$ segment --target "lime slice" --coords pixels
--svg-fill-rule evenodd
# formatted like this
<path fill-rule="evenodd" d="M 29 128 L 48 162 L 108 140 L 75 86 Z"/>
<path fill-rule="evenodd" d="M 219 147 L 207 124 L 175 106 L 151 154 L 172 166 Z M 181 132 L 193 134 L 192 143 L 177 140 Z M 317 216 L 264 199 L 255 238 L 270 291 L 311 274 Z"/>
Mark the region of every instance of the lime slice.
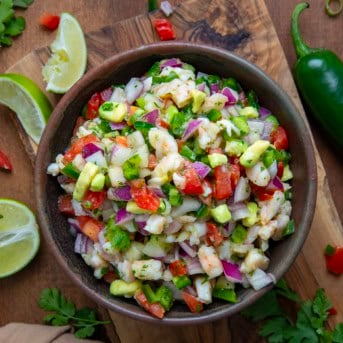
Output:
<path fill-rule="evenodd" d="M 15 112 L 22 125 L 28 134 L 32 138 L 34 142 L 38 144 L 45 125 L 52 111 L 52 107 L 49 101 L 45 95 L 33 81 L 22 75 L 14 74 L 0 74 L 0 102 L 8 107 Z"/>
<path fill-rule="evenodd" d="M 20 270 L 30 262 L 36 254 L 38 250 L 40 242 L 38 228 L 35 217 L 31 210 L 24 204 L 14 200 L 8 199 L 0 199 L 0 278 L 1 278 L 11 275 Z"/>
<path fill-rule="evenodd" d="M 47 84 L 46 90 L 56 93 L 64 93 L 68 91 L 76 81 L 80 79 L 86 70 L 87 58 L 87 49 L 84 35 L 79 23 L 73 16 L 67 13 L 61 13 L 60 22 L 56 38 L 51 45 L 52 55 L 45 66 L 43 68 L 43 77 Z"/>

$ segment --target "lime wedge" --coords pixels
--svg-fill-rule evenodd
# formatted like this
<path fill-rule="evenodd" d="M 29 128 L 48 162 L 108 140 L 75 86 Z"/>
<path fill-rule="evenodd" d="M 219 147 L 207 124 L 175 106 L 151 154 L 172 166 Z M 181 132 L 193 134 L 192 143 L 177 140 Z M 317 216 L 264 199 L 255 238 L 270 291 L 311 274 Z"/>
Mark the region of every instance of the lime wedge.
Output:
<path fill-rule="evenodd" d="M 8 199 L 0 199 L 0 278 L 2 278 L 13 274 L 25 267 L 33 258 L 36 254 L 38 250 L 40 242 L 38 228 L 35 217 L 31 210 L 24 204 L 14 200 Z"/>
<path fill-rule="evenodd" d="M 0 74 L 0 102 L 8 107 L 15 112 L 22 125 L 28 134 L 32 138 L 34 142 L 38 144 L 45 125 L 52 111 L 52 107 L 49 101 L 45 95 L 33 81 L 22 75 L 14 74 Z"/>
<path fill-rule="evenodd" d="M 71 15 L 67 13 L 61 13 L 60 22 L 56 38 L 51 45 L 52 55 L 42 70 L 44 80 L 47 82 L 46 90 L 56 93 L 64 93 L 68 91 L 76 81 L 80 79 L 86 70 L 87 58 L 87 49 L 84 35 L 81 27 L 77 20 Z"/>

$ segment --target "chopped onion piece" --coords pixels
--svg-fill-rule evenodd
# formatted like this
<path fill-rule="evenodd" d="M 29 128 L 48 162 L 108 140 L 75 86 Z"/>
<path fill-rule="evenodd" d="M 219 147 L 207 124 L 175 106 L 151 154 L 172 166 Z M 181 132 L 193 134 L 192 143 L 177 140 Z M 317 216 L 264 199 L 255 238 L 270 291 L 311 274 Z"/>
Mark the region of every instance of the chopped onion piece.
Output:
<path fill-rule="evenodd" d="M 180 242 L 179 244 L 182 249 L 185 253 L 191 257 L 195 257 L 197 254 L 197 252 L 188 244 L 184 241 L 185 242 Z"/>
<path fill-rule="evenodd" d="M 156 125 L 156 122 L 159 116 L 159 110 L 157 109 L 155 109 L 151 111 L 145 114 L 141 117 L 149 123 Z"/>
<path fill-rule="evenodd" d="M 169 1 L 162 1 L 160 5 L 160 8 L 163 13 L 168 17 L 173 13 L 173 8 Z"/>
<path fill-rule="evenodd" d="M 239 269 L 239 265 L 228 261 L 222 260 L 222 263 L 225 276 L 229 281 L 236 283 L 241 283 L 242 281 L 242 275 Z"/>
<path fill-rule="evenodd" d="M 115 219 L 116 224 L 121 225 L 130 221 L 134 218 L 134 215 L 131 213 L 127 212 L 125 207 L 119 210 L 116 215 L 116 221 Z"/>
<path fill-rule="evenodd" d="M 234 195 L 234 203 L 238 203 L 240 202 L 248 199 L 250 195 L 251 190 L 250 189 L 249 182 L 247 178 L 241 176 L 237 184 Z"/>
<path fill-rule="evenodd" d="M 124 121 L 119 123 L 110 122 L 110 126 L 112 130 L 121 130 L 127 127 L 126 122 Z"/>
<path fill-rule="evenodd" d="M 132 199 L 131 192 L 130 193 L 131 187 L 128 185 L 125 186 L 116 188 L 109 188 L 107 194 L 107 195 L 110 200 L 123 201 L 128 201 Z"/>
<path fill-rule="evenodd" d="M 130 80 L 125 87 L 125 89 L 127 101 L 130 105 L 138 98 L 143 90 L 144 86 L 142 82 L 137 78 L 131 78 Z"/>
<path fill-rule="evenodd" d="M 82 157 L 85 158 L 86 158 L 100 151 L 103 155 L 104 153 L 104 152 L 102 148 L 101 148 L 97 145 L 93 143 L 89 143 L 85 145 L 82 150 Z"/>
<path fill-rule="evenodd" d="M 266 273 L 262 270 L 260 269 L 256 269 L 253 273 L 252 275 L 247 274 L 246 277 L 247 275 L 248 280 L 251 285 L 256 291 L 261 289 L 270 284 L 274 282 L 275 278 L 273 279 L 270 275 Z"/>
<path fill-rule="evenodd" d="M 194 135 L 197 130 L 201 124 L 202 122 L 201 120 L 197 119 L 196 120 L 192 120 L 189 122 L 187 127 L 183 135 L 182 140 L 182 141 L 186 141 L 188 139 L 193 135 Z"/>
<path fill-rule="evenodd" d="M 201 179 L 203 179 L 208 175 L 211 170 L 211 168 L 205 164 L 201 162 L 197 161 L 193 163 L 192 166 L 196 171 L 198 175 Z"/>
<path fill-rule="evenodd" d="M 237 103 L 238 97 L 238 93 L 232 89 L 228 87 L 225 87 L 222 91 L 221 93 L 226 96 L 228 100 L 227 101 L 225 104 L 226 106 L 231 105 L 233 105 Z"/>

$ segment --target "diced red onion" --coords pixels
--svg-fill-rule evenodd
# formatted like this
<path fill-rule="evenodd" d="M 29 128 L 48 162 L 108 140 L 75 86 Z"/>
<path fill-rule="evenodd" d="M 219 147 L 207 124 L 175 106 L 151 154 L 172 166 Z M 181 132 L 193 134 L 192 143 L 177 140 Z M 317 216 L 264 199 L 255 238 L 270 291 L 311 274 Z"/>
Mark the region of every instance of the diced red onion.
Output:
<path fill-rule="evenodd" d="M 168 17 L 169 16 L 173 13 L 173 8 L 169 1 L 162 1 L 160 5 L 160 8 L 163 13 Z"/>
<path fill-rule="evenodd" d="M 112 130 L 121 130 L 127 127 L 126 122 L 124 121 L 119 123 L 110 122 L 110 126 Z"/>
<path fill-rule="evenodd" d="M 125 92 L 122 88 L 118 87 L 115 87 L 111 96 L 110 101 L 122 103 L 126 102 L 126 96 Z"/>
<path fill-rule="evenodd" d="M 246 218 L 250 216 L 250 212 L 248 208 L 245 206 L 246 207 L 233 211 L 231 211 L 232 218 L 235 222 L 236 221 Z"/>
<path fill-rule="evenodd" d="M 270 175 L 270 178 L 273 179 L 277 174 L 277 162 L 275 161 L 268 167 L 268 171 Z"/>
<path fill-rule="evenodd" d="M 236 92 L 230 88 L 228 87 L 226 87 L 222 89 L 221 93 L 227 97 L 228 99 L 226 103 L 225 102 L 226 107 L 228 105 L 233 105 L 237 103 L 237 97 L 235 95 Z"/>
<path fill-rule="evenodd" d="M 160 198 L 166 198 L 165 194 L 163 192 L 159 187 L 150 187 L 149 185 L 148 189 L 154 193 L 154 194 Z"/>
<path fill-rule="evenodd" d="M 269 109 L 262 107 L 259 108 L 260 119 L 264 119 L 271 114 L 271 111 Z"/>
<path fill-rule="evenodd" d="M 142 81 L 143 83 L 143 91 L 146 92 L 150 91 L 152 84 L 152 77 L 148 77 L 146 78 Z"/>
<path fill-rule="evenodd" d="M 139 97 L 143 90 L 144 86 L 142 82 L 137 78 L 131 78 L 129 82 L 126 84 L 125 89 L 127 101 L 130 105 Z"/>
<path fill-rule="evenodd" d="M 239 269 L 239 265 L 225 260 L 221 260 L 223 266 L 224 272 L 225 277 L 230 281 L 235 283 L 239 283 L 242 282 L 242 275 Z"/>
<path fill-rule="evenodd" d="M 264 127 L 261 137 L 261 139 L 265 140 L 270 141 L 270 135 L 273 128 L 273 123 L 268 121 L 264 121 Z"/>
<path fill-rule="evenodd" d="M 210 84 L 210 86 L 211 94 L 218 93 L 219 91 L 219 85 L 217 84 Z"/>
<path fill-rule="evenodd" d="M 166 60 L 162 63 L 160 64 L 160 68 L 161 70 L 165 68 L 166 67 L 182 67 L 182 63 L 179 59 L 175 58 L 171 58 L 171 59 Z"/>
<path fill-rule="evenodd" d="M 197 294 L 193 287 L 189 286 L 186 286 L 184 289 L 184 291 L 190 294 L 195 297 L 197 296 Z"/>
<path fill-rule="evenodd" d="M 141 117 L 149 123 L 156 125 L 156 122 L 159 116 L 159 110 L 157 109 L 155 109 L 151 111 L 145 114 Z"/>
<path fill-rule="evenodd" d="M 203 179 L 208 175 L 211 170 L 211 168 L 205 164 L 201 162 L 197 161 L 193 163 L 192 166 L 196 171 L 198 175 L 201 179 Z"/>
<path fill-rule="evenodd" d="M 85 145 L 82 150 L 82 157 L 85 158 L 86 158 L 100 151 L 103 155 L 104 153 L 104 152 L 102 148 L 101 148 L 97 145 L 93 143 L 89 143 Z"/>
<path fill-rule="evenodd" d="M 188 125 L 183 135 L 182 140 L 183 141 L 185 141 L 191 137 L 197 130 L 203 121 L 196 119 L 195 120 L 191 120 L 188 124 Z"/>
<path fill-rule="evenodd" d="M 248 102 L 247 101 L 246 95 L 244 91 L 241 91 L 238 95 L 239 100 L 244 104 Z"/>
<path fill-rule="evenodd" d="M 130 193 L 131 188 L 129 185 L 125 185 L 127 186 L 124 186 L 116 188 L 109 188 L 107 194 L 107 195 L 110 200 L 123 201 L 128 201 L 132 199 L 131 192 Z"/>
<path fill-rule="evenodd" d="M 104 90 L 100 92 L 101 97 L 103 101 L 109 101 L 111 98 L 113 91 L 111 87 L 110 87 L 106 89 L 104 89 Z"/>
<path fill-rule="evenodd" d="M 164 233 L 168 235 L 173 234 L 177 232 L 182 228 L 183 224 L 175 220 L 167 226 L 164 230 Z"/>
<path fill-rule="evenodd" d="M 279 190 L 284 191 L 283 183 L 281 181 L 276 175 L 269 183 L 266 187 L 266 190 L 269 191 L 274 191 Z"/>
<path fill-rule="evenodd" d="M 195 257 L 197 254 L 197 252 L 189 245 L 185 242 L 180 242 L 179 244 L 183 251 L 187 253 L 190 257 Z"/>
<path fill-rule="evenodd" d="M 143 236 L 147 236 L 151 234 L 150 232 L 144 229 L 144 228 L 146 225 L 146 223 L 140 222 L 138 223 L 137 224 L 138 230 L 141 235 Z"/>
<path fill-rule="evenodd" d="M 93 250 L 93 242 L 86 236 L 80 233 L 79 232 L 76 236 L 75 242 L 74 245 L 74 251 L 75 253 L 84 254 L 91 254 Z"/>
<path fill-rule="evenodd" d="M 196 256 L 195 258 L 189 259 L 188 258 L 186 262 L 187 264 L 187 271 L 189 275 L 202 274 L 204 273 L 204 271 L 202 267 L 198 258 Z"/>
<path fill-rule="evenodd" d="M 255 290 L 259 290 L 272 283 L 273 283 L 274 279 L 269 275 L 262 270 L 261 269 L 257 269 L 250 275 L 248 274 L 246 275 L 249 282 L 254 289 Z"/>
<path fill-rule="evenodd" d="M 74 210 L 75 216 L 87 216 L 88 214 L 83 208 L 80 202 L 79 202 L 74 199 L 72 199 L 72 206 Z"/>
<path fill-rule="evenodd" d="M 98 237 L 99 243 L 101 247 L 106 243 L 105 232 L 105 230 L 101 230 L 98 235 Z"/>
<path fill-rule="evenodd" d="M 197 88 L 198 90 L 204 92 L 205 91 L 205 87 L 206 87 L 205 83 L 202 83 L 198 85 Z"/>
<path fill-rule="evenodd" d="M 245 200 L 249 198 L 250 194 L 250 188 L 248 179 L 244 177 L 240 177 L 240 178 L 237 184 L 234 194 L 234 203 L 238 203 Z"/>
<path fill-rule="evenodd" d="M 237 203 L 229 204 L 228 206 L 230 210 L 231 211 L 235 211 L 246 208 L 246 205 L 242 202 Z"/>
<path fill-rule="evenodd" d="M 229 221 L 229 222 L 224 225 L 222 230 L 223 232 L 223 236 L 225 237 L 229 237 L 233 231 L 236 225 L 236 222 L 232 220 Z"/>
<path fill-rule="evenodd" d="M 81 230 L 80 224 L 79 223 L 77 219 L 75 218 L 68 218 L 67 220 L 71 227 L 72 227 L 76 230 L 80 232 Z"/>
<path fill-rule="evenodd" d="M 119 225 L 124 224 L 128 222 L 134 218 L 134 215 L 131 213 L 127 212 L 125 207 L 119 210 L 116 215 L 116 218 L 115 223 Z"/>

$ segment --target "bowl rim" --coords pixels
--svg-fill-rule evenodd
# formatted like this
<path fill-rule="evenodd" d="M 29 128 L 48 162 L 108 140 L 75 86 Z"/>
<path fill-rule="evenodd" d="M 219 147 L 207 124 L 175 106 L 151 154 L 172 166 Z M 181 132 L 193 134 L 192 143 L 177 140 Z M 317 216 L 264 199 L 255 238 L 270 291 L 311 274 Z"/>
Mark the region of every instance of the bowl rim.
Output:
<path fill-rule="evenodd" d="M 307 209 L 302 222 L 303 229 L 294 243 L 294 254 L 288 259 L 289 265 L 280 267 L 274 275 L 278 281 L 289 269 L 300 252 L 311 226 L 315 209 L 317 189 L 317 168 L 313 144 L 309 127 L 289 96 L 276 82 L 256 65 L 237 55 L 221 48 L 179 41 L 177 42 L 163 42 L 144 45 L 117 53 L 89 71 L 64 95 L 53 110 L 42 136 L 38 149 L 34 171 L 34 182 L 35 198 L 37 206 L 38 222 L 44 237 L 57 260 L 68 275 L 93 300 L 106 308 L 117 312 L 132 318 L 156 324 L 179 325 L 201 324 L 229 316 L 240 311 L 254 302 L 274 286 L 270 285 L 258 291 L 252 290 L 244 300 L 233 305 L 213 310 L 209 313 L 204 313 L 181 318 L 171 317 L 166 317 L 162 320 L 152 317 L 138 306 L 136 311 L 122 304 L 116 303 L 116 299 L 112 301 L 105 299 L 84 283 L 79 274 L 75 273 L 69 268 L 67 260 L 63 257 L 58 248 L 51 233 L 45 207 L 46 199 L 45 188 L 41 181 L 42 177 L 46 177 L 47 157 L 49 153 L 50 142 L 64 117 L 61 115 L 72 99 L 76 97 L 84 87 L 97 78 L 98 71 L 110 69 L 118 64 L 125 63 L 139 55 L 177 54 L 184 53 L 187 49 L 187 53 L 210 54 L 216 58 L 233 60 L 255 75 L 263 82 L 269 82 L 275 93 L 284 99 L 284 104 L 291 112 L 300 130 L 304 133 L 303 138 L 305 145 L 306 156 L 304 157 L 309 168 L 309 180 L 307 200 Z"/>

